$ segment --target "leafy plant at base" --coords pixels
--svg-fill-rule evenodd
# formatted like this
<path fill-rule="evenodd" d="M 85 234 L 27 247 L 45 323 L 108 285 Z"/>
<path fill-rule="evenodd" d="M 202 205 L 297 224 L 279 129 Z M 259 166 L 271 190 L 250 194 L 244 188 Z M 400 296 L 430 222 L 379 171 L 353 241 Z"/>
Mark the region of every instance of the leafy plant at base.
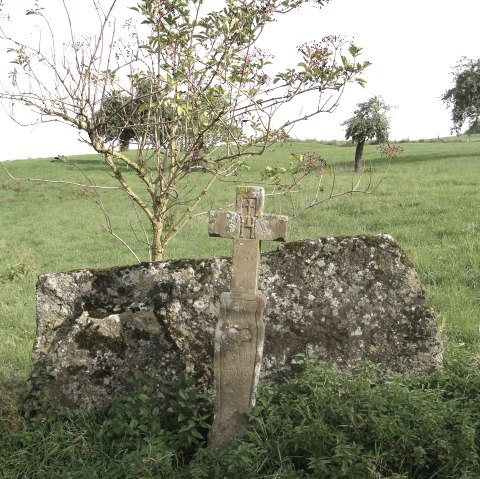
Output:
<path fill-rule="evenodd" d="M 480 379 L 479 368 L 468 366 L 465 359 L 472 356 L 464 354 L 462 359 L 450 357 L 445 370 L 413 379 L 395 378 L 382 378 L 381 369 L 367 362 L 348 374 L 342 374 L 308 356 L 301 359 L 303 370 L 298 376 L 279 386 L 263 385 L 256 407 L 251 411 L 245 439 L 214 455 L 211 451 L 200 451 L 190 465 L 193 477 L 216 478 L 233 477 L 254 478 L 362 478 L 399 478 L 420 479 L 461 477 L 474 479 L 480 474 L 480 413 L 478 395 L 474 391 Z"/>
<path fill-rule="evenodd" d="M 134 444 L 134 451 L 145 453 L 145 448 L 150 449 L 153 441 L 162 452 L 162 457 L 185 461 L 199 447 L 206 444 L 206 438 L 212 417 L 213 405 L 210 395 L 194 391 L 195 381 L 182 375 L 164 388 L 171 391 L 165 395 L 158 391 L 159 385 L 157 375 L 136 373 L 132 381 L 132 387 L 136 391 L 133 395 L 113 401 L 105 413 L 99 435 L 118 447 L 130 450 Z"/>
<path fill-rule="evenodd" d="M 183 454 L 190 456 L 197 448 L 205 445 L 207 440 L 207 435 L 213 419 L 213 404 L 211 395 L 207 393 L 199 393 L 194 388 L 195 384 L 195 380 L 181 375 L 175 382 L 176 389 L 169 400 L 169 405 L 166 410 L 165 423 L 167 428 L 177 431 L 175 437 L 171 442 L 172 446 L 178 451 L 183 451 Z"/>
<path fill-rule="evenodd" d="M 115 400 L 104 413 L 57 417 L 49 422 L 22 420 L 0 437 L 0 474 L 7 479 L 22 477 L 48 478 L 52 477 L 132 479 L 141 477 L 215 479 L 280 479 L 332 478 L 353 479 L 412 479 L 451 478 L 474 479 L 480 477 L 480 370 L 479 355 L 451 345 L 445 356 L 445 367 L 430 374 L 410 379 L 385 376 L 378 366 L 366 363 L 346 374 L 339 373 L 309 355 L 299 356 L 296 376 L 281 384 L 263 383 L 256 407 L 251 410 L 244 438 L 222 449 L 207 448 L 205 441 L 189 446 L 182 428 L 192 417 L 203 436 L 205 416 L 211 409 L 211 402 L 201 394 L 195 398 L 191 381 L 179 377 L 176 391 L 166 398 L 155 392 L 157 387 L 155 375 L 138 375 L 133 381 L 136 391 L 131 397 Z M 16 414 L 11 401 L 6 401 L 1 424 L 7 424 Z"/>

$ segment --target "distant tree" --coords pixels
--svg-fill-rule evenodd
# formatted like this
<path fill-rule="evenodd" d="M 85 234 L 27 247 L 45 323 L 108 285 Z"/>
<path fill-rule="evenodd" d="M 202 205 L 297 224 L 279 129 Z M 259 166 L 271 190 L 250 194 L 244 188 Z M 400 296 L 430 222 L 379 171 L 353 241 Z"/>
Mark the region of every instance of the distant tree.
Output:
<path fill-rule="evenodd" d="M 441 98 L 444 103 L 446 103 L 448 108 L 452 107 L 452 119 L 453 125 L 452 130 L 458 133 L 466 122 L 470 128 L 480 119 L 480 59 L 473 60 L 463 57 L 452 70 L 452 74 L 454 78 L 454 86 L 446 91 Z"/>
<path fill-rule="evenodd" d="M 118 89 L 110 92 L 103 98 L 101 107 L 96 115 L 96 130 L 106 143 L 118 145 L 121 151 L 127 151 L 132 141 L 136 143 L 141 151 L 145 147 L 154 147 L 157 142 L 162 147 L 166 146 L 171 130 L 172 121 L 175 116 L 175 111 L 163 104 L 159 125 L 154 125 L 150 117 L 150 105 L 154 102 L 153 91 L 153 85 L 144 78 L 137 87 L 133 95 L 124 93 Z M 204 133 L 203 137 L 199 143 L 199 150 L 207 151 L 219 143 L 225 143 L 241 136 L 242 132 L 240 126 L 226 120 L 222 123 L 218 123 L 208 131 Z M 229 106 L 224 104 L 225 110 Z"/>
<path fill-rule="evenodd" d="M 118 141 L 121 152 L 129 149 L 130 142 L 137 136 L 136 127 L 138 121 L 134 120 L 136 109 L 134 104 L 128 96 L 122 94 L 118 91 L 114 91 L 105 97 L 101 108 L 97 114 L 97 130 L 105 142 L 113 142 Z M 128 122 L 124 122 L 126 117 L 130 118 Z"/>
<path fill-rule="evenodd" d="M 342 123 L 346 128 L 346 140 L 351 139 L 356 145 L 354 169 L 357 171 L 361 170 L 364 145 L 367 140 L 374 139 L 378 143 L 385 143 L 388 139 L 390 120 L 386 113 L 392 108 L 384 102 L 382 98 L 378 96 L 374 96 L 365 102 L 357 104 L 358 108 L 354 113 L 352 117 Z"/>
<path fill-rule="evenodd" d="M 141 150 L 143 146 L 152 147 L 155 143 L 155 135 L 157 135 L 159 145 L 164 146 L 168 136 L 170 123 L 174 113 L 164 105 L 161 109 L 160 122 L 155 128 L 149 114 L 150 106 L 153 102 L 153 85 L 144 78 L 136 87 L 133 93 L 126 93 L 120 90 L 112 90 L 103 97 L 99 110 L 95 115 L 95 129 L 104 142 L 119 147 L 120 151 L 127 151 L 132 141 L 136 142 Z"/>
<path fill-rule="evenodd" d="M 480 120 L 478 119 L 471 123 L 471 124 L 464 134 L 468 135 L 469 136 L 473 134 L 480 134 Z"/>

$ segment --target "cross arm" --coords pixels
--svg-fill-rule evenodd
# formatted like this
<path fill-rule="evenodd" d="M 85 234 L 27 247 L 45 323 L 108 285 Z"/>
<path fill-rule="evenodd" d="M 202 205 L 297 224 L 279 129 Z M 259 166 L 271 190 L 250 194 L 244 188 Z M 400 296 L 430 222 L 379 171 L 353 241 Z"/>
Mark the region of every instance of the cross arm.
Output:
<path fill-rule="evenodd" d="M 283 215 L 271 214 L 264 214 L 253 220 L 253 239 L 260 241 L 286 241 L 287 231 L 288 217 Z M 214 237 L 235 238 L 242 238 L 242 215 L 236 212 L 214 211 L 210 211 L 209 218 L 209 235 Z"/>
<path fill-rule="evenodd" d="M 255 220 L 255 239 L 266 241 L 286 241 L 287 231 L 288 217 L 283 215 L 271 214 L 264 214 Z"/>
<path fill-rule="evenodd" d="M 234 238 L 240 236 L 241 222 L 241 214 L 234 212 L 218 211 L 214 210 L 209 212 L 209 222 L 208 231 L 209 235 L 215 237 Z"/>

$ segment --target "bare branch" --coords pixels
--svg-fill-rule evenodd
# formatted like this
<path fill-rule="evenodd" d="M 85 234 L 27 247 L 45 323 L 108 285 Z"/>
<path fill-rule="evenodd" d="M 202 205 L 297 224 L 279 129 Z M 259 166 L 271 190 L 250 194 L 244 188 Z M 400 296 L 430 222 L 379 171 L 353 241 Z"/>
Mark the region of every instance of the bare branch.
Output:
<path fill-rule="evenodd" d="M 100 186 L 92 184 L 85 184 L 74 182 L 67 181 L 63 180 L 51 180 L 39 178 L 23 177 L 17 177 L 12 174 L 7 168 L 4 162 L 0 162 L 0 165 L 5 172 L 12 180 L 17 181 L 21 181 L 36 182 L 52 184 L 58 184 L 78 187 L 84 189 L 107 190 L 122 190 L 122 188 L 117 186 Z"/>

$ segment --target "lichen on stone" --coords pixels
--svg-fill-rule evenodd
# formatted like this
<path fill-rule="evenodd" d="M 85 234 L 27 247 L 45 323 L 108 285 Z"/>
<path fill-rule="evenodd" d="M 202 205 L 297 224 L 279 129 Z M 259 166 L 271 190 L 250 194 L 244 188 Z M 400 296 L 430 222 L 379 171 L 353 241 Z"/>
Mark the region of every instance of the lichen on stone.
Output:
<path fill-rule="evenodd" d="M 231 260 L 224 258 L 177 260 L 101 270 L 87 270 L 39 276 L 37 290 L 37 335 L 34 348 L 34 366 L 33 383 L 50 391 L 53 399 L 76 410 L 100 407 L 111 397 L 128 392 L 128 378 L 136 371 L 157 371 L 162 379 L 162 387 L 184 370 L 195 376 L 204 387 L 211 388 L 213 377 L 213 342 L 219 311 L 220 293 L 229 291 L 231 275 Z M 377 363 L 387 372 L 414 374 L 425 372 L 441 364 L 442 349 L 435 317 L 426 305 L 424 291 L 416 272 L 397 243 L 387 235 L 318 239 L 285 244 L 276 251 L 261 255 L 259 289 L 268 298 L 265 313 L 266 332 L 262 378 L 278 379 L 293 373 L 292 362 L 296 355 L 309 351 L 340 369 L 352 367 L 365 359 Z"/>

